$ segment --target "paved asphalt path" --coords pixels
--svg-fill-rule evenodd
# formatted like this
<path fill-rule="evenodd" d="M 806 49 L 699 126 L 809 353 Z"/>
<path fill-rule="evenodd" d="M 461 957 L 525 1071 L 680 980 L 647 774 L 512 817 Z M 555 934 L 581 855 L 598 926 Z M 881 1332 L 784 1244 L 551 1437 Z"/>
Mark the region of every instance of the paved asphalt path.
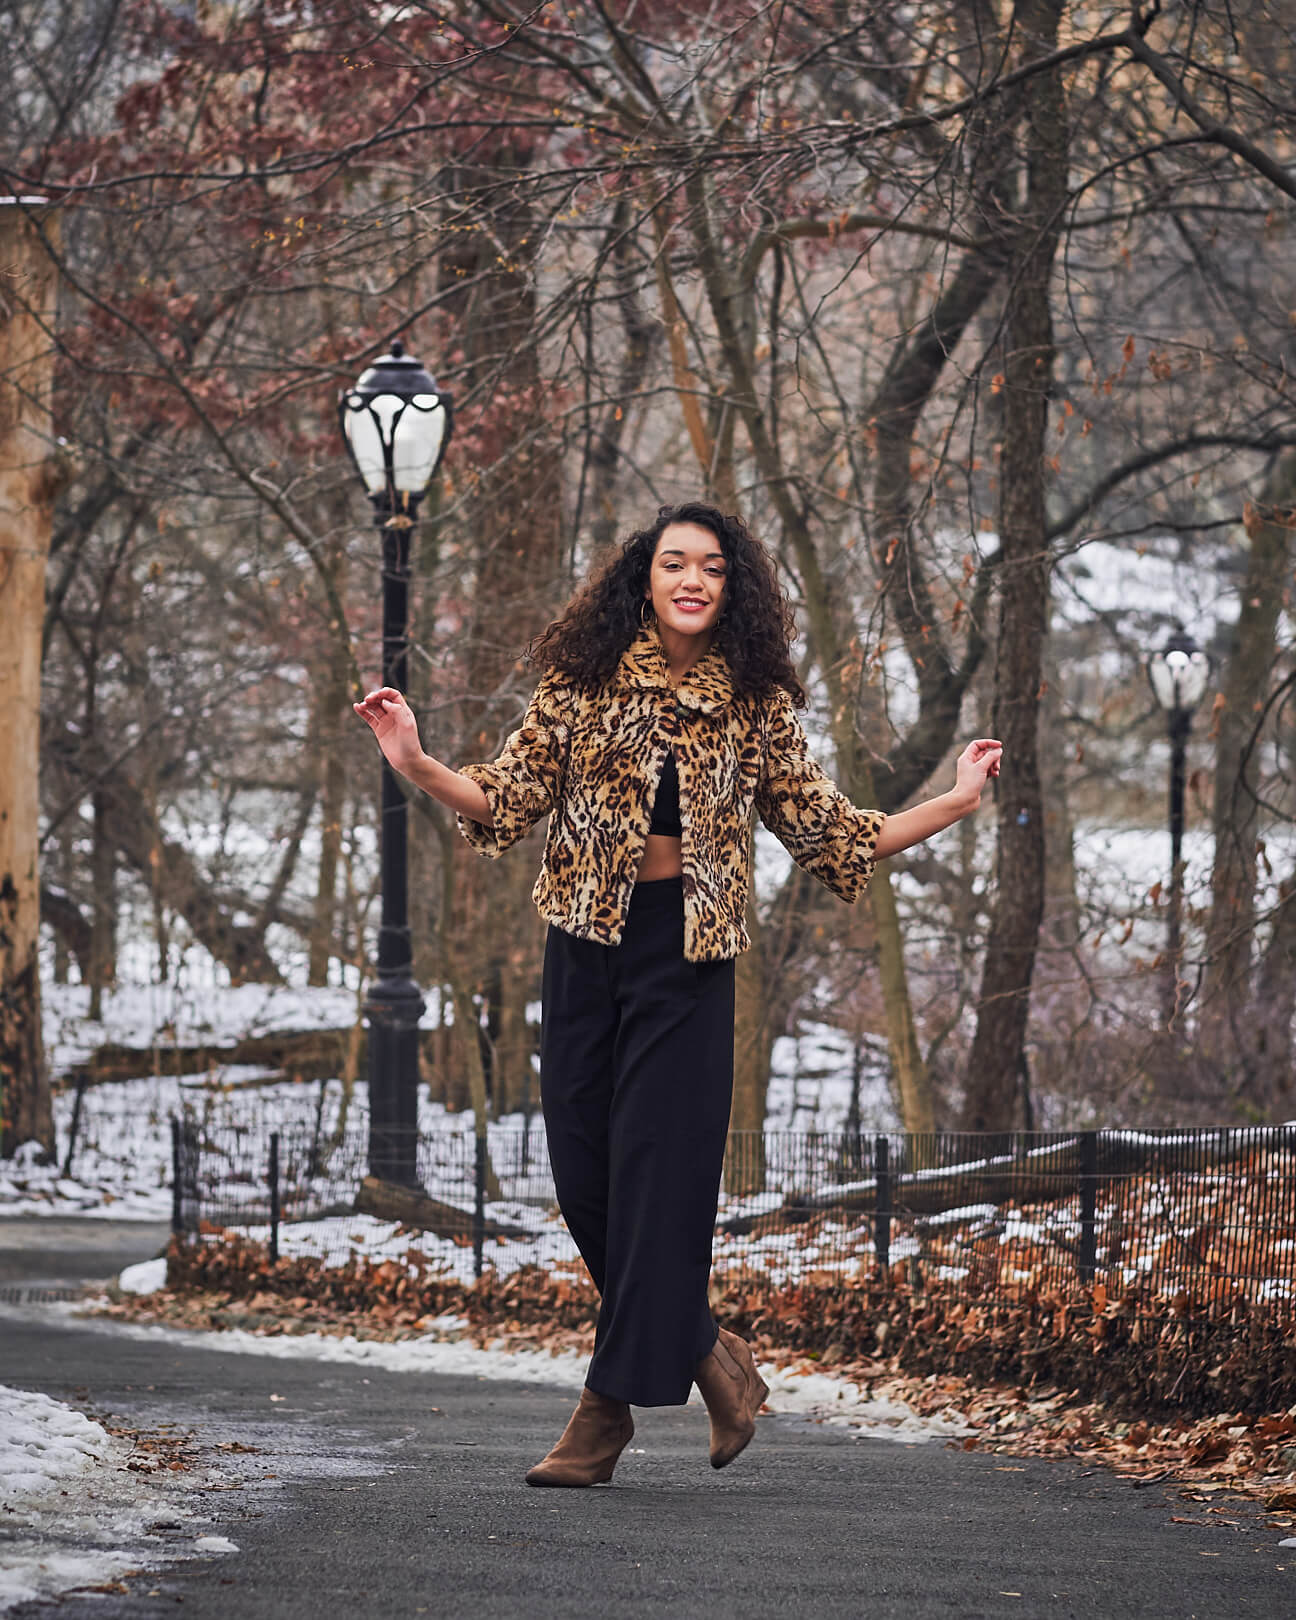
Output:
<path fill-rule="evenodd" d="M 610 1616 L 708 1620 L 1066 1616 L 1276 1620 L 1296 1612 L 1296 1550 L 1244 1508 L 1239 1529 L 1222 1525 L 1163 1485 L 1143 1487 L 1078 1466 L 865 1439 L 789 1417 L 762 1417 L 753 1447 L 722 1474 L 707 1466 L 705 1414 L 692 1408 L 636 1412 L 638 1431 L 610 1486 L 583 1491 L 528 1490 L 520 1476 L 558 1434 L 573 1402 L 566 1392 L 481 1380 L 159 1345 L 23 1310 L 0 1317 L 0 1379 L 142 1425 L 180 1422 L 207 1448 L 235 1438 L 256 1446 L 231 1489 L 205 1496 L 211 1532 L 237 1542 L 239 1553 L 174 1565 L 131 1583 L 130 1596 L 79 1596 L 9 1611 L 22 1620 L 144 1620 L 181 1611 L 188 1620 L 349 1620 L 353 1617 L 464 1616 L 471 1620 L 601 1620 Z"/>
<path fill-rule="evenodd" d="M 169 1225 L 154 1222 L 118 1221 L 88 1217 L 0 1218 L 0 1286 L 36 1287 L 108 1279 L 132 1263 L 163 1253 L 169 1236 Z"/>

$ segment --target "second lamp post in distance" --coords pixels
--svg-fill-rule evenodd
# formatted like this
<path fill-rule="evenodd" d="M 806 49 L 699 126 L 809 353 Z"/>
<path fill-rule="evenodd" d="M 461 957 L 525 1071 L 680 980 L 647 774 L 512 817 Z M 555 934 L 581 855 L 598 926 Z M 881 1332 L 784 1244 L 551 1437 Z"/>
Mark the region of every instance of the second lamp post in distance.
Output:
<path fill-rule="evenodd" d="M 1167 1027 L 1177 1012 L 1182 939 L 1183 864 L 1182 860 L 1187 740 L 1191 729 L 1192 717 L 1205 694 L 1211 675 L 1210 657 L 1180 626 L 1171 635 L 1162 649 L 1148 657 L 1147 670 L 1154 693 L 1166 716 L 1171 753 L 1169 796 L 1171 858 L 1166 950 L 1167 964 L 1164 995 L 1164 1020 Z"/>

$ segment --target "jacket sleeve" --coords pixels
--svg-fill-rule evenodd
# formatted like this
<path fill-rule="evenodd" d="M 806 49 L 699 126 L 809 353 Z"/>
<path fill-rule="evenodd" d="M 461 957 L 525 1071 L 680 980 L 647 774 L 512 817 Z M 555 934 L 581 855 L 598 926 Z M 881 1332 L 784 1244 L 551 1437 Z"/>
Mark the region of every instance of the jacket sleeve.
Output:
<path fill-rule="evenodd" d="M 768 708 L 756 802 L 758 816 L 800 866 L 847 902 L 854 902 L 864 891 L 875 869 L 874 849 L 886 817 L 882 811 L 858 808 L 827 776 L 811 756 L 805 732 L 786 692 L 777 688 Z"/>
<path fill-rule="evenodd" d="M 461 814 L 457 817 L 459 829 L 472 848 L 493 859 L 517 842 L 556 805 L 564 788 L 570 743 L 569 692 L 561 677 L 547 670 L 533 694 L 520 727 L 508 737 L 500 754 L 492 763 L 463 765 L 458 770 L 481 787 L 490 806 L 494 824 L 487 826 Z"/>

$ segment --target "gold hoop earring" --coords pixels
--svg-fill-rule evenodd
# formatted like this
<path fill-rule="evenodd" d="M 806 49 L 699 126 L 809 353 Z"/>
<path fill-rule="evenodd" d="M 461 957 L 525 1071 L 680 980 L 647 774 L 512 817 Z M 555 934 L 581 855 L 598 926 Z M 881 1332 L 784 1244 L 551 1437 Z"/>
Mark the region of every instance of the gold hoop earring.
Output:
<path fill-rule="evenodd" d="M 655 613 L 646 597 L 641 604 L 640 619 L 642 627 L 646 628 L 655 621 Z"/>

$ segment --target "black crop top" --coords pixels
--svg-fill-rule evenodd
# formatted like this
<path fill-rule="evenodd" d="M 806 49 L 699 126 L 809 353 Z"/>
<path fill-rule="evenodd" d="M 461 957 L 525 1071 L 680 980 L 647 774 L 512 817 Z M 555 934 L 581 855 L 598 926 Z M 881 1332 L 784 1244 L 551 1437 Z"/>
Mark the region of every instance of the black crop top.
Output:
<path fill-rule="evenodd" d="M 652 809 L 649 829 L 650 833 L 678 838 L 682 837 L 682 826 L 680 812 L 678 774 L 673 752 L 668 751 Z"/>

